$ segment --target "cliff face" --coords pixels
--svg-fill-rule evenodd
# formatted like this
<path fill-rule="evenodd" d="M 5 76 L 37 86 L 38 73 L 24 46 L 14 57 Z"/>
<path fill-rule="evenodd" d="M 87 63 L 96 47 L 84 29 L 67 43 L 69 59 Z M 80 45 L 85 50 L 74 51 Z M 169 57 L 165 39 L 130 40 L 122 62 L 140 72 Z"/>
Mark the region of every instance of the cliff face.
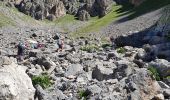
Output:
<path fill-rule="evenodd" d="M 18 7 L 18 9 L 24 13 L 33 17 L 36 19 L 44 19 L 46 18 L 52 20 L 56 18 L 61 17 L 67 14 L 76 15 L 74 16 L 81 17 L 78 19 L 82 20 L 88 19 L 87 17 L 89 16 L 97 16 L 102 17 L 106 15 L 110 10 L 111 8 L 112 3 L 113 5 L 113 0 L 6 0 L 2 0 L 0 1 L 10 2 L 11 5 L 11 2 Z M 82 17 L 80 16 L 86 16 L 84 15 L 89 15 L 82 19 Z M 82 11 L 86 12 L 87 13 L 82 13 Z"/>

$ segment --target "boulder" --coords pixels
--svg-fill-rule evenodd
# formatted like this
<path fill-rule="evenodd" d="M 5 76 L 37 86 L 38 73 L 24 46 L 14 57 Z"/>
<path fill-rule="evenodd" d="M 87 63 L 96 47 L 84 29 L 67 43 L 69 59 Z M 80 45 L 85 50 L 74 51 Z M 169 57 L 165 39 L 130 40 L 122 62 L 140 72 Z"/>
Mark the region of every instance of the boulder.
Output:
<path fill-rule="evenodd" d="M 67 60 L 72 63 L 79 63 L 80 61 L 80 60 L 77 56 L 76 58 L 77 55 L 68 54 L 66 57 Z"/>
<path fill-rule="evenodd" d="M 96 0 L 96 4 L 94 4 L 98 7 L 96 8 L 98 11 L 99 17 L 102 17 L 106 15 L 111 9 L 113 2 L 112 0 Z"/>
<path fill-rule="evenodd" d="M 164 97 L 170 99 L 170 89 L 164 89 L 163 92 Z"/>
<path fill-rule="evenodd" d="M 58 18 L 66 15 L 65 6 L 64 8 L 63 2 L 59 1 L 55 6 L 53 6 L 50 12 L 52 12 L 50 13 L 54 15 Z"/>
<path fill-rule="evenodd" d="M 0 70 L 0 99 L 3 100 L 33 100 L 34 98 L 35 90 L 32 84 L 32 81 L 31 80 L 25 72 L 26 71 L 26 67 L 25 66 L 21 66 L 17 65 L 14 63 L 13 63 L 9 65 L 4 65 L 4 67 L 1 67 Z"/>
<path fill-rule="evenodd" d="M 40 65 L 44 66 L 46 70 L 47 68 L 47 70 L 51 69 L 51 68 L 56 66 L 56 65 L 51 59 L 42 57 L 43 58 L 39 58 L 37 61 L 37 64 Z"/>
<path fill-rule="evenodd" d="M 83 67 L 79 64 L 73 64 L 69 66 L 68 67 L 65 73 L 65 76 L 68 77 L 73 75 L 74 76 L 80 72 L 84 71 L 83 70 Z"/>
<path fill-rule="evenodd" d="M 96 94 L 100 94 L 102 90 L 98 85 L 95 84 L 90 86 L 87 88 L 87 92 L 88 90 L 92 95 Z"/>
<path fill-rule="evenodd" d="M 99 81 L 107 80 L 113 78 L 113 69 L 109 68 L 104 68 L 106 67 L 99 65 L 101 66 L 96 66 L 94 70 L 92 72 L 92 77 L 93 79 L 97 79 Z"/>
<path fill-rule="evenodd" d="M 56 19 L 56 16 L 52 14 L 49 14 L 47 17 L 48 20 L 53 21 Z"/>
<path fill-rule="evenodd" d="M 164 95 L 162 94 L 158 94 L 154 96 L 153 99 L 154 100 L 165 100 L 164 97 Z"/>
<path fill-rule="evenodd" d="M 116 64 L 117 67 L 114 71 L 114 78 L 118 78 L 116 79 L 120 80 L 124 78 L 129 76 L 130 75 L 134 72 L 134 67 L 133 63 L 130 62 L 126 60 L 119 60 L 121 61 L 117 61 Z"/>
<path fill-rule="evenodd" d="M 135 74 L 130 75 L 126 81 L 125 81 L 127 85 L 126 84 L 127 88 L 126 86 L 127 91 L 131 94 L 131 98 L 133 93 L 134 95 L 135 91 L 138 95 L 135 96 L 138 96 L 134 98 L 139 98 L 142 100 L 149 100 L 153 98 L 155 96 L 162 92 L 161 89 L 161 88 L 157 82 L 156 80 L 153 80 L 150 74 L 147 70 L 148 69 L 142 68 L 141 69 L 137 69 Z M 158 97 L 162 98 L 162 94 L 161 96 Z M 163 100 L 161 99 L 155 99 L 158 100 Z M 134 100 L 136 99 L 132 99 Z"/>
<path fill-rule="evenodd" d="M 78 15 L 78 19 L 82 21 L 86 21 L 90 19 L 90 14 L 85 10 L 81 10 Z"/>

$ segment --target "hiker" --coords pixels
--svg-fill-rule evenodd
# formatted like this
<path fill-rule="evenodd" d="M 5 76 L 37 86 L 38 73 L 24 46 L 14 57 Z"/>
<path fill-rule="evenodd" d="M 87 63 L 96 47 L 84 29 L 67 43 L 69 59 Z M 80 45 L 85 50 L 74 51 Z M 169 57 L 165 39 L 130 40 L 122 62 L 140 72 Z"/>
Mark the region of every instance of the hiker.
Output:
<path fill-rule="evenodd" d="M 26 44 L 25 46 L 24 42 L 20 41 L 18 45 L 17 46 L 18 50 L 17 55 L 19 61 L 20 59 L 20 61 L 24 60 L 23 56 L 24 58 L 24 53 L 26 48 Z"/>
<path fill-rule="evenodd" d="M 115 49 L 116 47 L 115 40 L 113 36 L 110 36 L 111 45 L 112 49 Z"/>
<path fill-rule="evenodd" d="M 62 39 L 58 39 L 57 42 L 57 52 L 60 51 L 62 51 L 64 47 L 64 38 L 60 38 Z"/>
<path fill-rule="evenodd" d="M 59 40 L 60 38 L 60 34 L 58 33 L 57 32 L 53 38 L 55 40 Z"/>

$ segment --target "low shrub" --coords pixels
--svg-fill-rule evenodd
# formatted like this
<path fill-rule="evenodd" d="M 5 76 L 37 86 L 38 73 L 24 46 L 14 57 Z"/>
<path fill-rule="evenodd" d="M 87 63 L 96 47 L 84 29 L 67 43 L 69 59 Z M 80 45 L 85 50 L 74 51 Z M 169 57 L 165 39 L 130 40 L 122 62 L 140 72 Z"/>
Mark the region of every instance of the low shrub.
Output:
<path fill-rule="evenodd" d="M 79 92 L 79 98 L 85 100 L 87 100 L 87 98 L 90 94 L 90 92 L 82 90 Z"/>
<path fill-rule="evenodd" d="M 154 78 L 158 81 L 162 80 L 161 79 L 160 75 L 156 68 L 152 66 L 149 66 L 148 69 L 151 73 Z"/>
<path fill-rule="evenodd" d="M 111 47 L 111 44 L 102 44 L 102 48 L 104 48 Z"/>
<path fill-rule="evenodd" d="M 117 52 L 122 54 L 126 52 L 125 48 L 121 47 L 117 49 Z"/>
<path fill-rule="evenodd" d="M 44 74 L 43 75 L 37 76 L 32 77 L 32 81 L 33 85 L 37 85 L 38 84 L 43 88 L 47 88 L 51 86 L 52 84 L 52 83 L 49 76 Z"/>
<path fill-rule="evenodd" d="M 98 51 L 99 49 L 99 47 L 95 45 L 84 45 L 86 46 L 82 46 L 80 49 L 80 50 L 90 52 Z"/>

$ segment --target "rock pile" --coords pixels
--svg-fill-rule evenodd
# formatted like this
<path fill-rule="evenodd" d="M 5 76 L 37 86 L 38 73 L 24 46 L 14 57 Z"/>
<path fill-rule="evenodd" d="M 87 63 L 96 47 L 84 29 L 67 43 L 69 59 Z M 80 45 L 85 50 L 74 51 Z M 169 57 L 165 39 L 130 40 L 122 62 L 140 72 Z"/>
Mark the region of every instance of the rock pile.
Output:
<path fill-rule="evenodd" d="M 24 74 L 25 72 L 22 68 L 26 68 L 26 72 L 33 80 L 34 76 L 35 77 L 44 75 L 44 73 L 49 76 L 52 83 L 49 88 L 44 88 L 41 83 L 34 85 L 36 91 L 35 95 L 35 99 L 42 100 L 56 100 L 56 98 L 61 99 L 72 99 L 76 100 L 85 98 L 94 100 L 95 99 L 123 100 L 128 99 L 137 100 L 141 99 L 144 100 L 155 99 L 162 100 L 170 98 L 170 92 L 168 76 L 170 75 L 168 70 L 169 66 L 169 62 L 167 61 L 157 59 L 156 61 L 150 62 L 145 61 L 146 58 L 153 57 L 146 51 L 149 49 L 143 48 L 136 48 L 128 46 L 122 47 L 123 51 L 120 52 L 120 49 L 112 50 L 111 48 L 107 47 L 97 46 L 96 44 L 97 49 L 91 51 L 83 48 L 88 46 L 88 49 L 93 49 L 94 46 L 89 46 L 97 43 L 99 43 L 93 39 L 92 43 L 85 43 L 86 39 L 82 38 L 75 40 L 77 41 L 72 40 L 66 35 L 62 34 L 65 38 L 65 44 L 63 52 L 55 52 L 56 38 L 55 34 L 52 31 L 51 34 L 42 29 L 40 35 L 38 31 L 32 30 L 26 32 L 31 32 L 35 34 L 25 34 L 26 37 L 30 37 L 34 36 L 34 39 L 45 44 L 45 47 L 40 49 L 32 49 L 27 51 L 24 62 L 18 62 L 19 65 L 12 63 L 17 61 L 9 60 L 9 57 L 4 57 L 3 53 L 0 55 L 5 59 L 1 60 L 2 66 L 0 69 L 0 75 L 1 79 L 5 79 L 4 81 L 0 81 L 0 93 L 2 92 L 1 98 L 5 99 L 10 95 L 11 99 L 26 97 L 32 99 L 34 94 L 34 89 L 28 76 Z M 159 82 L 155 80 L 155 76 L 147 69 L 151 66 L 157 69 L 160 73 L 160 77 L 162 77 L 162 72 L 167 74 L 163 74 L 164 79 Z M 4 90 L 3 86 L 8 83 L 12 84 L 7 84 L 15 87 L 8 87 L 16 91 L 16 93 Z M 2 50 L 6 50 L 5 49 L 7 45 L 2 45 Z M 11 77 L 10 82 L 6 81 L 7 77 Z M 5 74 L 6 72 L 13 73 L 8 75 Z M 164 66 L 163 69 L 160 69 L 160 66 Z M 26 96 L 24 93 L 31 94 Z M 7 47 L 12 49 L 12 46 Z M 21 81 L 21 77 L 24 77 Z M 14 84 L 17 79 L 18 81 Z M 10 59 L 15 59 L 11 57 Z"/>

